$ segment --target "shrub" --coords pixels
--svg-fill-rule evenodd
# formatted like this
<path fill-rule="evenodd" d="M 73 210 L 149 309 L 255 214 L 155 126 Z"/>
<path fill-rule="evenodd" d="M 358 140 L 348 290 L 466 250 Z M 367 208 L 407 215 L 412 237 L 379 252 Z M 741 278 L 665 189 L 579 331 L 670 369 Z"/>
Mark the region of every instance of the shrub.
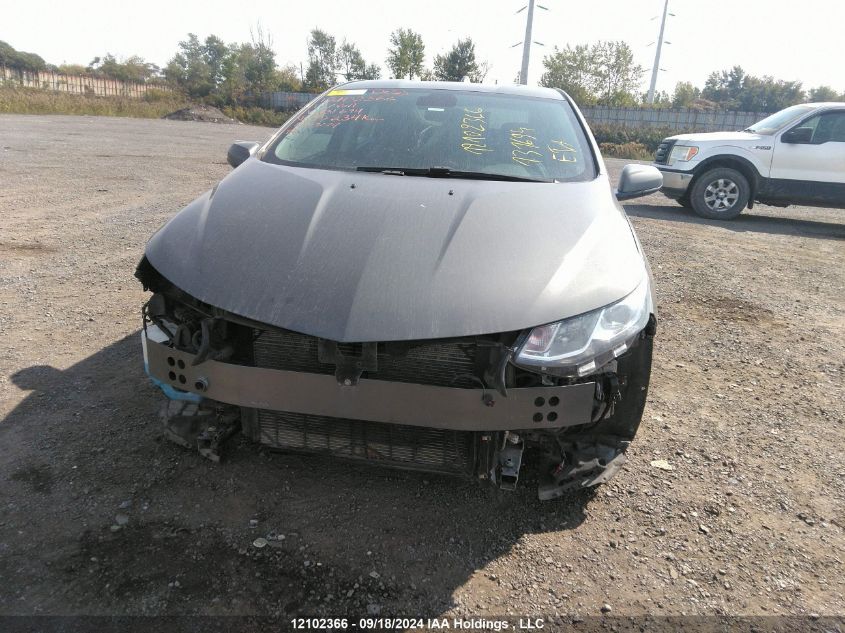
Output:
<path fill-rule="evenodd" d="M 224 114 L 243 123 L 247 124 L 271 127 L 280 127 L 294 113 L 283 111 L 279 111 L 257 107 L 231 106 L 227 106 L 223 108 Z"/>
<path fill-rule="evenodd" d="M 642 144 L 649 152 L 653 153 L 664 138 L 681 133 L 668 127 L 626 127 L 617 125 L 598 124 L 590 126 L 598 144 L 608 143 L 618 145 L 624 145 L 628 143 Z"/>
<path fill-rule="evenodd" d="M 628 142 L 624 143 L 600 143 L 600 149 L 603 156 L 608 157 L 621 158 L 635 160 L 650 161 L 653 157 L 653 153 L 644 144 L 636 142 Z"/>
<path fill-rule="evenodd" d="M 143 99 L 150 103 L 165 101 L 170 101 L 181 98 L 180 96 L 168 91 L 154 88 L 149 88 L 145 91 Z"/>

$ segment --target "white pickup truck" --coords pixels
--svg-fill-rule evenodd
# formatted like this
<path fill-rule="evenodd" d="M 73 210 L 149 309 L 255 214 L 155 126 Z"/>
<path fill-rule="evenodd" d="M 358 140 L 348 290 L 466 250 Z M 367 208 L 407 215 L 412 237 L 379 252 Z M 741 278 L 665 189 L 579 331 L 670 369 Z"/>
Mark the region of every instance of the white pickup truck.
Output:
<path fill-rule="evenodd" d="M 732 219 L 756 202 L 777 206 L 793 204 L 845 208 L 845 103 L 813 103 L 793 106 L 772 115 L 741 132 L 727 132 L 683 134 L 670 137 L 661 142 L 655 155 L 654 164 L 662 173 L 664 178 L 663 193 L 701 216 L 712 219 Z"/>

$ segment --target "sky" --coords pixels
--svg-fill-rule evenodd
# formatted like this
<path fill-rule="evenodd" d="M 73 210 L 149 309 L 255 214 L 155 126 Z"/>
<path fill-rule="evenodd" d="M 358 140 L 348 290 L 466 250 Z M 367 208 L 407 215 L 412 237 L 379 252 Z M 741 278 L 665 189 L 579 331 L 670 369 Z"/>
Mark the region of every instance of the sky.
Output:
<path fill-rule="evenodd" d="M 426 46 L 426 66 L 431 66 L 434 55 L 446 52 L 457 39 L 469 36 L 475 41 L 477 57 L 490 63 L 489 82 L 512 83 L 520 67 L 526 12 L 516 13 L 528 0 L 424 0 L 420 2 L 368 0 L 341 1 L 323 0 L 144 0 L 129 3 L 118 0 L 0 0 L 0 38 L 19 50 L 37 53 L 49 63 L 85 63 L 108 52 L 120 57 L 138 55 L 163 67 L 189 31 L 203 37 L 214 33 L 227 42 L 246 42 L 258 23 L 271 36 L 279 65 L 307 63 L 306 41 L 314 26 L 357 44 L 368 61 L 382 65 L 384 78 L 389 76 L 385 63 L 391 30 L 409 27 L 421 34 Z M 669 0 L 670 13 L 664 39 L 672 43 L 664 46 L 657 88 L 671 93 L 679 80 L 702 86 L 710 72 L 740 65 L 750 74 L 802 81 L 805 88 L 826 84 L 845 92 L 845 0 L 805 0 L 800 3 L 781 3 L 770 0 Z M 655 47 L 664 0 L 537 0 L 550 10 L 536 10 L 533 39 L 544 44 L 532 46 L 529 83 L 535 85 L 542 72 L 542 58 L 555 48 L 603 40 L 625 40 L 633 49 L 636 61 L 646 69 L 641 90 L 648 88 Z"/>

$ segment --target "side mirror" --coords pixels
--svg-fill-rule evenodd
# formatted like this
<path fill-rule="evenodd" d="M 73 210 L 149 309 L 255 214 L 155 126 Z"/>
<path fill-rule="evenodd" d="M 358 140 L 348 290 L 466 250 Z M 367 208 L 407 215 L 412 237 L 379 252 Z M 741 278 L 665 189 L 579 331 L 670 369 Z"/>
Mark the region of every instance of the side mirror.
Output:
<path fill-rule="evenodd" d="M 629 164 L 624 167 L 620 175 L 616 198 L 621 201 L 644 196 L 657 192 L 663 186 L 663 177 L 660 171 L 653 166 L 633 164 Z"/>
<path fill-rule="evenodd" d="M 787 131 L 781 136 L 781 141 L 785 143 L 796 144 L 806 144 L 811 142 L 812 140 L 814 129 L 807 127 L 798 127 Z"/>
<path fill-rule="evenodd" d="M 244 141 L 237 141 L 229 147 L 227 154 L 227 161 L 233 168 L 237 167 L 253 155 L 257 151 L 260 146 L 260 144 L 256 142 Z"/>

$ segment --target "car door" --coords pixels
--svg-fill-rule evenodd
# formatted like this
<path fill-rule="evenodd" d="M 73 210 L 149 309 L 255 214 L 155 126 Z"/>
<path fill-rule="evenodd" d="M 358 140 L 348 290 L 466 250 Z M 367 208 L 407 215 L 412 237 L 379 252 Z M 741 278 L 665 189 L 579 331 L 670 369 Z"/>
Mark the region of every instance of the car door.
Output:
<path fill-rule="evenodd" d="M 771 179 L 770 187 L 779 197 L 793 202 L 829 206 L 845 206 L 845 108 L 820 112 L 778 134 L 776 138 L 770 175 Z M 799 134 L 794 133 L 800 128 L 804 128 Z"/>

